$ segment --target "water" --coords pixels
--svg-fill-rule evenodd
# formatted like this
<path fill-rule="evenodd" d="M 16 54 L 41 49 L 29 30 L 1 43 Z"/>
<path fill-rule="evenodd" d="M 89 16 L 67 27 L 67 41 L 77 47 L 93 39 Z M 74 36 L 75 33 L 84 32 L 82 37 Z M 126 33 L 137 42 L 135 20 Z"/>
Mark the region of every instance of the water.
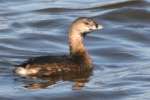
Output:
<path fill-rule="evenodd" d="M 75 1 L 69 0 L 0 0 L 0 100 L 41 100 L 71 100 L 111 100 L 149 100 L 150 98 L 150 35 L 150 0 L 87 0 L 73 0 Z M 68 52 L 67 39 L 67 31 L 68 27 L 73 20 L 81 16 L 92 17 L 100 23 L 104 25 L 104 30 L 94 32 L 86 37 L 86 46 L 93 60 L 94 66 L 93 74 L 87 77 L 88 80 L 81 89 L 74 89 L 75 82 L 62 80 L 54 82 L 52 85 L 48 84 L 44 89 L 28 89 L 24 87 L 30 81 L 35 80 L 28 79 L 24 79 L 14 75 L 13 72 L 14 64 L 19 64 L 31 57 L 42 56 L 56 53 L 63 54 Z"/>

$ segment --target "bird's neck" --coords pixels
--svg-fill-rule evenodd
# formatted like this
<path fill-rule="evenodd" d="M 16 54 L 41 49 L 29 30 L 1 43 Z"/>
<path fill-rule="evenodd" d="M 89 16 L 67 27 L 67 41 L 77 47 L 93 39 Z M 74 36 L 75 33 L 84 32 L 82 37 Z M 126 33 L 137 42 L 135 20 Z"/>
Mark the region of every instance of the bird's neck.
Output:
<path fill-rule="evenodd" d="M 84 45 L 83 37 L 80 35 L 82 34 L 74 30 L 70 30 L 69 35 L 69 40 L 70 54 L 71 56 L 75 57 L 79 58 L 78 57 L 82 60 L 85 65 L 90 66 L 91 66 L 91 60 L 89 56 L 87 51 L 86 50 L 86 49 Z"/>

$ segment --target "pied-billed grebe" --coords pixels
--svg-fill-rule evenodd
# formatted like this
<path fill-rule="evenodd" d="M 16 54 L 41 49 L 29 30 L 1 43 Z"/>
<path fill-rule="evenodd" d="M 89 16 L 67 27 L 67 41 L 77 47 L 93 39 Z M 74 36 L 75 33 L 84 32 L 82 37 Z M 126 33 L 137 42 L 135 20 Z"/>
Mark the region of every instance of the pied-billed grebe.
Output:
<path fill-rule="evenodd" d="M 18 66 L 15 70 L 16 73 L 21 76 L 47 76 L 60 75 L 63 73 L 67 73 L 79 71 L 79 70 L 90 69 L 92 68 L 92 64 L 91 59 L 88 54 L 85 47 L 84 46 L 83 39 L 85 34 L 89 32 L 91 32 L 95 30 L 101 29 L 103 28 L 102 25 L 97 24 L 93 19 L 85 17 L 80 17 L 73 22 L 70 27 L 68 37 L 69 35 L 69 43 L 70 51 L 70 55 L 58 56 L 49 56 L 32 58 L 27 61 L 24 63 Z"/>

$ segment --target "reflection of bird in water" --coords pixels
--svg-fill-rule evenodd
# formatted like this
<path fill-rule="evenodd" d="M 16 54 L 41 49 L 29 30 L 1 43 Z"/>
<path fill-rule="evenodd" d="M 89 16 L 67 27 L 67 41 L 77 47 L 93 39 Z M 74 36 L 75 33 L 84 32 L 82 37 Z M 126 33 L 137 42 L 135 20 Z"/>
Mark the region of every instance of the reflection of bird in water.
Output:
<path fill-rule="evenodd" d="M 52 77 L 58 76 L 65 75 L 65 74 L 70 76 L 73 73 L 83 72 L 88 70 L 92 68 L 92 63 L 90 58 L 84 46 L 83 39 L 86 33 L 91 32 L 98 29 L 102 29 L 102 26 L 97 24 L 93 19 L 85 17 L 82 17 L 75 20 L 70 27 L 68 36 L 69 42 L 70 51 L 70 55 L 66 56 L 49 56 L 32 58 L 20 65 L 15 70 L 15 71 L 18 75 L 26 77 L 29 76 L 43 77 L 46 76 L 54 76 Z"/>
<path fill-rule="evenodd" d="M 33 79 L 29 81 L 29 79 L 24 80 L 25 87 L 24 85 L 24 87 L 28 89 L 42 89 L 47 88 L 47 87 L 55 84 L 60 81 L 68 81 L 73 82 L 73 84 L 72 89 L 74 90 L 78 90 L 82 89 L 85 85 L 85 83 L 87 83 L 91 74 L 92 74 L 92 69 L 88 70 L 79 72 L 71 73 L 65 73 L 60 76 L 50 77 L 42 77 L 39 79 Z"/>

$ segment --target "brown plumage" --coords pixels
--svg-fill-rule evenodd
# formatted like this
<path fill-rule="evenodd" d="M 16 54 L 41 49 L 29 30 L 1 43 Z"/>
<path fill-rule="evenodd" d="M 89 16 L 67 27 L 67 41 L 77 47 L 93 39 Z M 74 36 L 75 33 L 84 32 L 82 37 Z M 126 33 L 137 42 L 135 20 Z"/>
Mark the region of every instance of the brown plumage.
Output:
<path fill-rule="evenodd" d="M 83 17 L 76 19 L 71 25 L 69 31 L 68 37 L 70 50 L 70 55 L 58 56 L 47 56 L 32 58 L 20 65 L 15 70 L 16 73 L 22 76 L 51 76 L 60 75 L 64 73 L 75 73 L 79 71 L 87 70 L 92 68 L 92 62 L 85 47 L 84 48 L 83 37 L 87 32 L 91 32 L 98 29 L 102 29 L 102 26 L 97 24 L 93 19 L 84 17 Z"/>

